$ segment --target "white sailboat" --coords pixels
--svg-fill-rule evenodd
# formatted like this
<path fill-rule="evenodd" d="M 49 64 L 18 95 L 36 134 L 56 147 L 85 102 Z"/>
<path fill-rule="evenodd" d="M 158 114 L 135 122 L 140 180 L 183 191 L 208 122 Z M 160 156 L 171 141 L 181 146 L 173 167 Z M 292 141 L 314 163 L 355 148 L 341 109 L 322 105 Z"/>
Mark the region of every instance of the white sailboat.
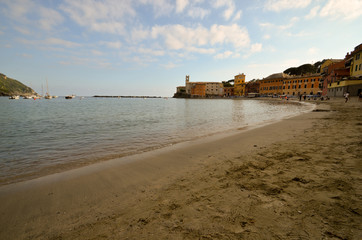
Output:
<path fill-rule="evenodd" d="M 48 84 L 48 80 L 46 80 L 46 83 L 47 91 L 44 98 L 47 99 L 52 99 L 52 97 L 49 93 Z"/>

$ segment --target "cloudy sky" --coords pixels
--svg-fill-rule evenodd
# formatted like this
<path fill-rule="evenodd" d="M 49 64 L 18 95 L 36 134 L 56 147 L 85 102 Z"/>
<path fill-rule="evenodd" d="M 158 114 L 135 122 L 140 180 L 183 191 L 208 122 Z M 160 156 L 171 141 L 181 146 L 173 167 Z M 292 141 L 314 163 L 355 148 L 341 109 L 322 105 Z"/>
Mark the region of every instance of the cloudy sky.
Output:
<path fill-rule="evenodd" d="M 89 96 L 97 94 L 114 95 L 145 95 L 172 96 L 177 86 L 184 85 L 185 75 L 190 75 L 190 81 L 222 81 L 231 79 L 239 73 L 245 73 L 247 81 L 256 78 L 262 78 L 290 67 L 318 61 L 327 58 L 344 58 L 346 53 L 362 42 L 362 0 L 174 0 L 0 0 L 0 72 L 19 80 L 41 93 L 41 86 L 48 79 L 50 93 L 54 95 L 76 94 Z"/>

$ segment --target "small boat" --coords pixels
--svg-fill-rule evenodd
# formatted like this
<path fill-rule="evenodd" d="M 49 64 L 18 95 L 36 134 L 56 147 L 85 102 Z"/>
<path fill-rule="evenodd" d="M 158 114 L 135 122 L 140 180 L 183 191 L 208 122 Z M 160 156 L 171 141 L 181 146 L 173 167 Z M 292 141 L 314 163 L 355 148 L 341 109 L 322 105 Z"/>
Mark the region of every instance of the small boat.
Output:
<path fill-rule="evenodd" d="M 39 99 L 41 99 L 41 96 L 37 95 L 33 95 L 32 97 L 34 100 Z"/>
<path fill-rule="evenodd" d="M 20 96 L 16 95 L 12 95 L 14 96 L 9 97 L 9 99 L 15 99 L 16 100 L 20 98 Z"/>
<path fill-rule="evenodd" d="M 57 96 L 52 96 L 53 99 L 54 97 L 54 99 L 59 97 Z"/>
<path fill-rule="evenodd" d="M 24 96 L 23 99 L 31 99 L 33 97 L 29 96 Z"/>
<path fill-rule="evenodd" d="M 75 95 L 69 95 L 64 97 L 66 98 L 64 99 L 71 99 L 75 98 Z"/>

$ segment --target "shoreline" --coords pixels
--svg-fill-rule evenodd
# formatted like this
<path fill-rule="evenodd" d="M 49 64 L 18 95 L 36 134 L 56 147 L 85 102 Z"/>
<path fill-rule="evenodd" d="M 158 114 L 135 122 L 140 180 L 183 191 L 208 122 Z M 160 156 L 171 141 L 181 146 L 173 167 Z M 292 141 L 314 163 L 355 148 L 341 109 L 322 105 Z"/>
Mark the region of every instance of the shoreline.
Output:
<path fill-rule="evenodd" d="M 236 134 L 241 131 L 248 130 L 269 125 L 287 118 L 293 117 L 303 113 L 311 111 L 316 104 L 309 102 L 285 101 L 277 98 L 267 99 L 264 98 L 260 99 L 225 99 L 229 100 L 243 101 L 248 100 L 257 100 L 267 102 L 276 102 L 279 104 L 283 104 L 310 105 L 310 108 L 280 119 L 271 119 L 251 124 L 246 122 L 244 125 L 237 128 L 233 128 L 222 132 L 213 132 L 200 136 L 195 136 L 189 139 L 180 140 L 176 142 L 164 143 L 157 147 L 151 147 L 124 153 L 114 153 L 102 156 L 95 156 L 86 160 L 85 158 L 79 159 L 81 161 L 59 162 L 54 165 L 46 166 L 36 172 L 23 172 L 17 175 L 11 175 L 5 178 L 0 178 L 0 186 L 4 186 L 45 177 L 49 175 L 58 174 L 80 168 L 86 167 L 91 165 L 105 162 L 120 158 L 126 159 L 134 155 L 144 154 L 148 152 L 157 151 L 163 148 L 167 149 L 171 146 L 181 144 L 184 142 L 191 142 L 198 141 L 209 138 L 217 138 L 218 135 L 223 136 Z"/>
<path fill-rule="evenodd" d="M 135 156 L 130 156 L 127 162 L 117 160 L 104 162 L 35 180 L 0 187 L 0 238 L 21 239 L 88 239 L 92 238 L 141 239 L 196 239 L 200 238 L 219 239 L 254 239 L 299 237 L 316 238 L 339 238 L 358 239 L 361 235 L 361 190 L 360 136 L 361 128 L 360 115 L 361 103 L 351 102 L 347 106 L 337 100 L 324 104 L 318 104 L 317 109 L 327 110 L 331 108 L 332 112 L 317 111 L 306 113 L 258 128 L 240 132 L 235 135 L 189 143 L 185 143 Z"/>

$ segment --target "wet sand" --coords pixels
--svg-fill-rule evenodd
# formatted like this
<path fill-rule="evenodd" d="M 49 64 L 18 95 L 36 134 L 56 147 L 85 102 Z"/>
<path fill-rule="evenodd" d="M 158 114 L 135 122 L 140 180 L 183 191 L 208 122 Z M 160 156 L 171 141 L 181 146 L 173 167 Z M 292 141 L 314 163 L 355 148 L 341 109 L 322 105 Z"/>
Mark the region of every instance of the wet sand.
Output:
<path fill-rule="evenodd" d="M 326 102 L 317 102 L 317 111 L 308 113 L 259 128 L 248 130 L 239 130 L 237 134 L 220 136 L 184 143 L 147 153 L 95 164 L 89 166 L 20 183 L 0 187 L 0 239 L 362 239 L 362 160 L 361 155 L 362 137 L 362 103 L 353 98 L 346 105 L 343 99 L 337 99 Z"/>

